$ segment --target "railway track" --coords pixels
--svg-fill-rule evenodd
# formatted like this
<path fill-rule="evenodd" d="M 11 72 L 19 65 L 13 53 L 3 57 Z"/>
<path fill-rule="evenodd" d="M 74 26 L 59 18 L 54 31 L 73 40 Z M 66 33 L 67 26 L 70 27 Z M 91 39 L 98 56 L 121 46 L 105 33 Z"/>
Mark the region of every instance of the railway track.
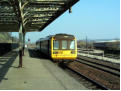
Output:
<path fill-rule="evenodd" d="M 117 59 L 120 59 L 120 55 L 115 55 L 109 54 L 105 54 L 105 57 Z"/>
<path fill-rule="evenodd" d="M 83 74 L 78 71 L 77 71 L 65 64 L 63 64 L 64 66 L 64 68 L 66 68 L 80 76 L 92 83 L 94 84 L 99 88 L 103 90 L 110 90 L 110 89 L 102 84 L 101 84 L 98 82 L 90 78 Z"/>
<path fill-rule="evenodd" d="M 99 60 L 98 61 L 96 60 L 89 60 L 82 58 L 83 59 L 79 58 L 75 61 L 67 64 L 64 64 L 64 67 L 68 69 L 82 77 L 83 77 L 88 80 L 95 84 L 100 88 L 105 90 L 109 89 L 114 90 L 119 90 L 120 88 L 120 65 L 116 64 L 112 64 L 112 63 Z"/>
<path fill-rule="evenodd" d="M 96 62 L 82 58 L 81 57 L 76 60 L 76 61 L 80 63 L 85 64 L 87 65 L 95 68 L 109 73 L 120 77 L 120 69 L 119 69 L 115 67 L 110 66 L 103 63 L 103 64 L 99 62 Z"/>

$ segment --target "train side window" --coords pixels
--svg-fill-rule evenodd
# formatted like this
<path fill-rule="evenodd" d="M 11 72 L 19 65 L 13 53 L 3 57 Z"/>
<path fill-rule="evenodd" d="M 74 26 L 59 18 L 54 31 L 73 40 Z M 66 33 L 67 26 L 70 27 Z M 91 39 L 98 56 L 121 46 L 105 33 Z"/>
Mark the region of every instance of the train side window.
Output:
<path fill-rule="evenodd" d="M 55 50 L 59 49 L 59 41 L 55 40 L 53 42 L 53 49 L 55 49 Z"/>
<path fill-rule="evenodd" d="M 66 40 L 62 40 L 62 49 L 67 49 L 67 41 Z"/>
<path fill-rule="evenodd" d="M 70 41 L 70 49 L 75 49 L 75 41 L 73 40 L 74 41 Z"/>

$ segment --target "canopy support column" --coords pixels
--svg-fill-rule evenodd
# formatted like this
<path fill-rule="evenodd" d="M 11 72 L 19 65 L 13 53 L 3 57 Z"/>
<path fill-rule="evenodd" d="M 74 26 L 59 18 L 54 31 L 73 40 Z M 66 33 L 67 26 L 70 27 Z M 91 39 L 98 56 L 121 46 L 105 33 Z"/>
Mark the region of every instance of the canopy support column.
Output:
<path fill-rule="evenodd" d="M 24 24 L 23 21 L 23 11 L 24 5 L 22 8 L 22 1 L 20 0 L 18 0 L 19 8 L 19 13 L 20 11 L 19 16 L 21 16 L 20 21 L 19 20 L 20 24 L 19 37 L 20 41 L 18 42 L 20 43 L 19 46 L 19 67 L 22 67 L 23 59 L 22 61 L 22 56 L 24 56 L 24 52 L 25 42 L 25 28 L 23 24 Z"/>
<path fill-rule="evenodd" d="M 22 60 L 23 62 L 22 57 L 22 53 L 23 49 L 22 51 L 23 45 L 23 35 L 22 28 L 23 30 L 22 24 L 20 24 L 19 35 L 19 66 L 17 67 L 22 67 L 22 62 L 23 64 Z"/>
<path fill-rule="evenodd" d="M 23 33 L 23 55 L 24 57 L 24 53 L 25 45 L 25 33 Z"/>

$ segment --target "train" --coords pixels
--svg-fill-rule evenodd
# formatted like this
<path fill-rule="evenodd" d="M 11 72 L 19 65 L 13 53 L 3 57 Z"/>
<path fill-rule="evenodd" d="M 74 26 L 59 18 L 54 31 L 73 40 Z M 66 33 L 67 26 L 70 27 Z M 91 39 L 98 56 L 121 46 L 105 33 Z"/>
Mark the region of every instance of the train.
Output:
<path fill-rule="evenodd" d="M 36 42 L 36 46 L 37 50 L 43 53 L 48 56 L 52 59 L 57 62 L 58 60 L 58 62 L 61 61 L 69 60 L 70 61 L 74 61 L 77 57 L 77 41 L 74 35 L 66 34 L 55 34 L 57 35 L 52 35 L 48 36 L 45 38 L 41 38 Z"/>
<path fill-rule="evenodd" d="M 98 42 L 93 43 L 94 48 L 104 50 L 105 53 L 111 53 L 116 54 L 120 54 L 120 41 L 118 40 L 114 40 L 110 41 Z"/>

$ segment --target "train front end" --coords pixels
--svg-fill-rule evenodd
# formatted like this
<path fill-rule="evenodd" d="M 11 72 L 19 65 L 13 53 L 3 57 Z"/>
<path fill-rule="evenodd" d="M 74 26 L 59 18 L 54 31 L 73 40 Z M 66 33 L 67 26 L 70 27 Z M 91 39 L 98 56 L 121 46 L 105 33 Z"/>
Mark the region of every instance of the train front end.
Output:
<path fill-rule="evenodd" d="M 51 58 L 55 60 L 75 60 L 77 57 L 77 43 L 76 39 L 73 35 L 61 34 L 56 34 L 58 35 L 53 36 L 51 40 Z"/>

